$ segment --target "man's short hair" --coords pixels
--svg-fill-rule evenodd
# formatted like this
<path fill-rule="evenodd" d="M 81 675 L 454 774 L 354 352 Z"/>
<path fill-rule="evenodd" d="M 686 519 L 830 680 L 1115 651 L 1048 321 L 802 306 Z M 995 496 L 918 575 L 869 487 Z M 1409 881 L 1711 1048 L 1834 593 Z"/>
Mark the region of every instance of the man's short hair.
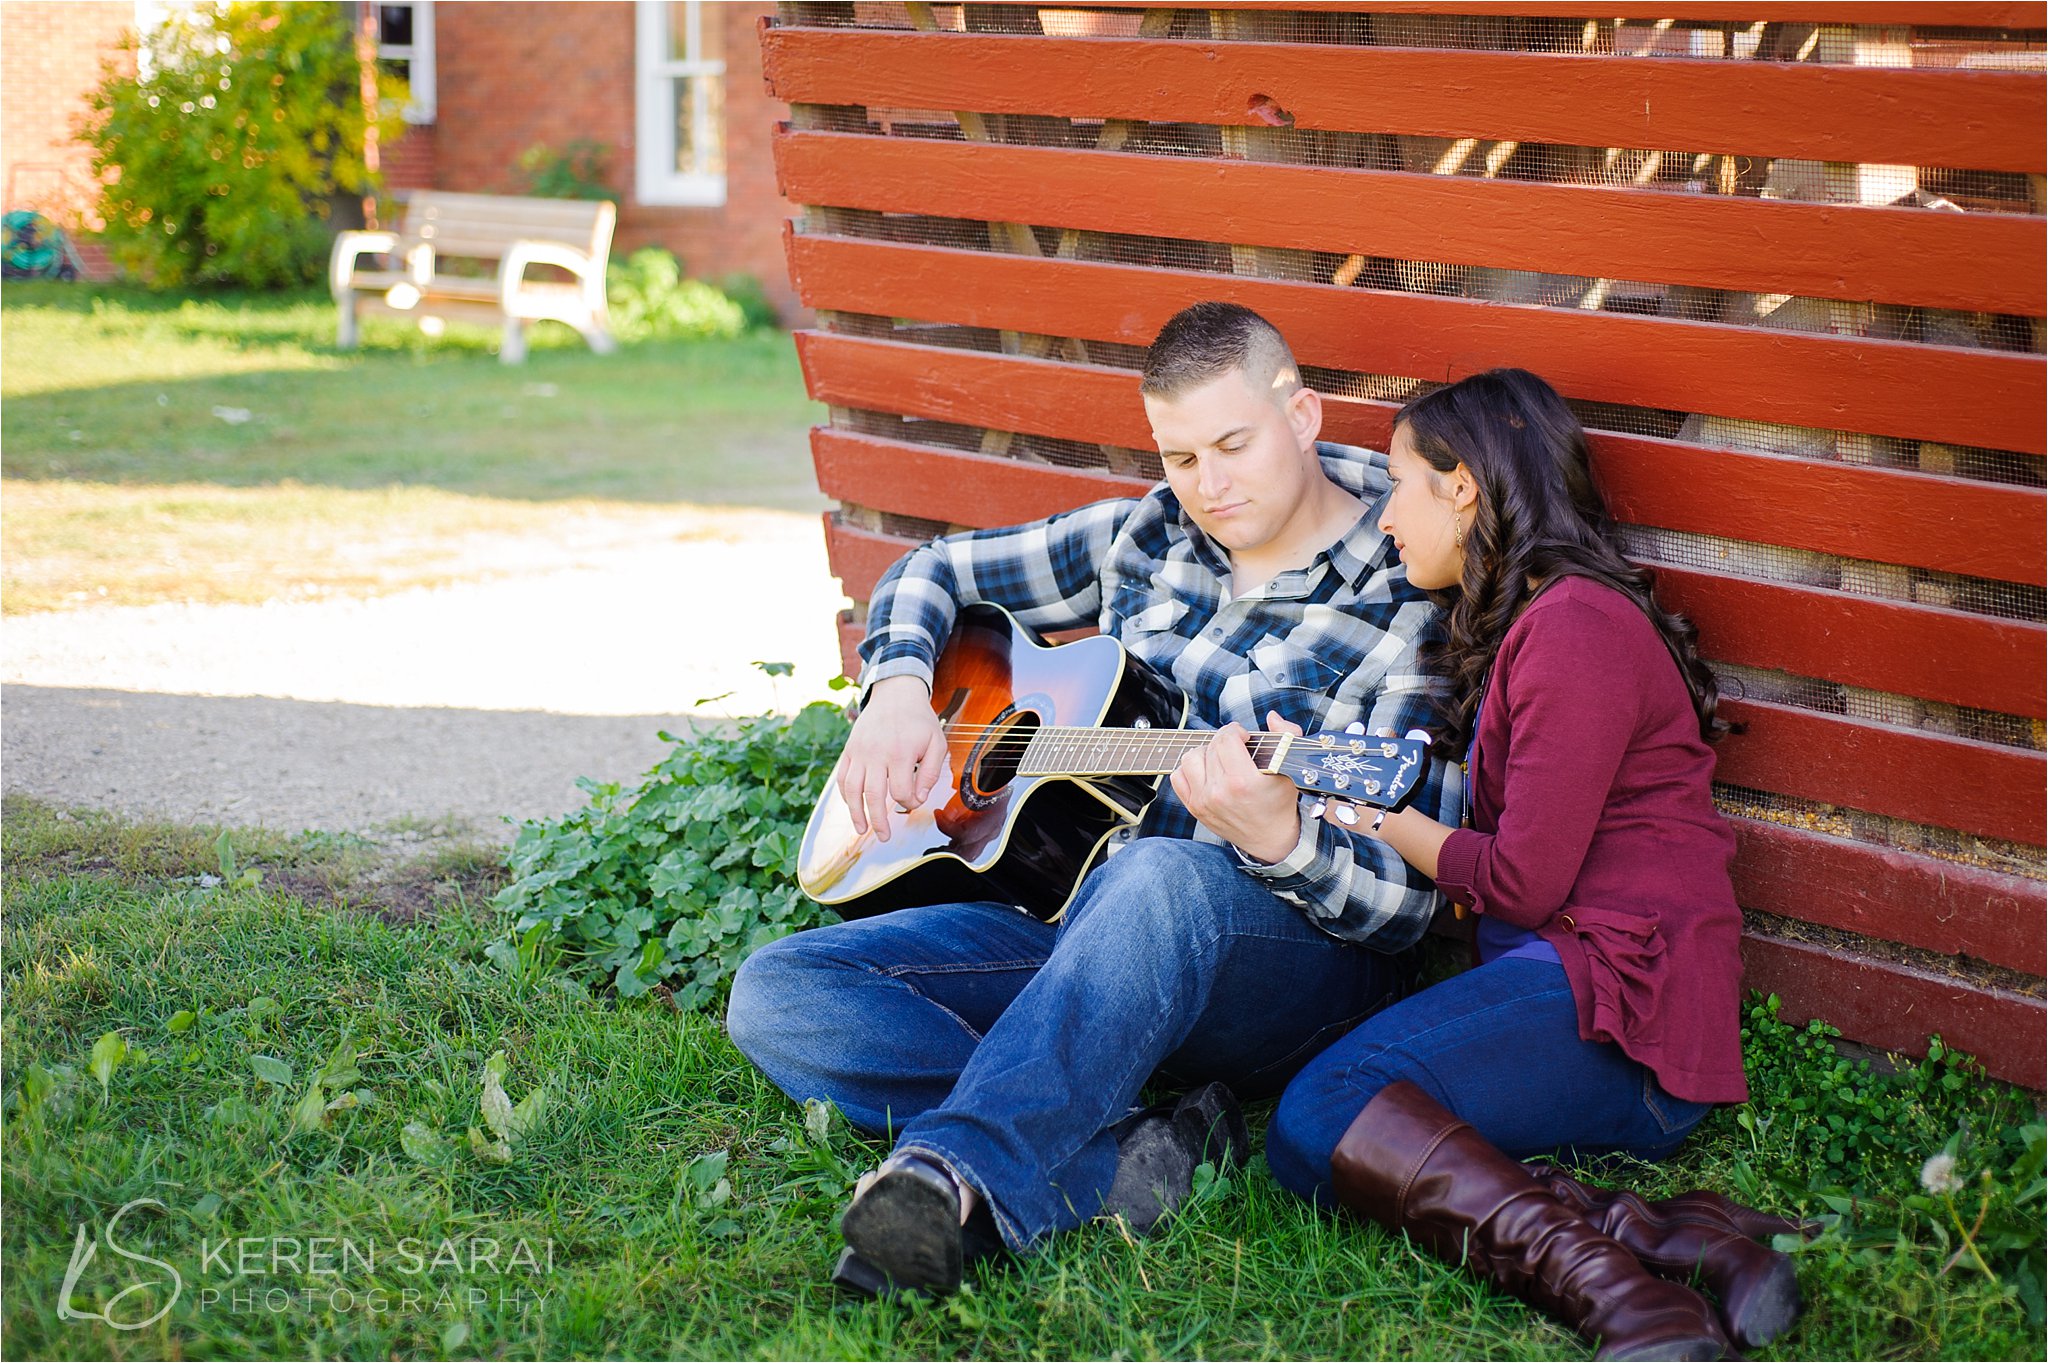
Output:
<path fill-rule="evenodd" d="M 1171 398 L 1232 371 L 1243 371 L 1256 388 L 1271 386 L 1283 397 L 1300 386 L 1299 369 L 1284 338 L 1271 323 L 1250 309 L 1234 303 L 1208 301 L 1192 305 L 1173 316 L 1160 331 L 1147 353 L 1141 385 L 1142 395 Z"/>

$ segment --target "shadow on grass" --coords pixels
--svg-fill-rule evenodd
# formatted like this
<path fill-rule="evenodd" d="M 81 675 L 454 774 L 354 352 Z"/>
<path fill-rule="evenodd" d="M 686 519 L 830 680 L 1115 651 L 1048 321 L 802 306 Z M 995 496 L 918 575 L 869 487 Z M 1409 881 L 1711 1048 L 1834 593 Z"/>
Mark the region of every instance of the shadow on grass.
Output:
<path fill-rule="evenodd" d="M 757 332 L 726 341 L 641 343 L 609 356 L 594 356 L 568 328 L 537 325 L 528 363 L 512 367 L 496 361 L 494 331 L 470 326 L 429 341 L 407 322 L 372 322 L 361 352 L 340 352 L 332 346 L 333 306 L 320 294 L 151 294 L 140 290 L 48 285 L 8 288 L 5 310 L 7 397 L 0 419 L 7 478 L 126 484 L 210 483 L 244 488 L 286 481 L 353 489 L 417 484 L 470 495 L 532 500 L 583 498 L 807 510 L 824 508 L 810 465 L 806 431 L 823 411 L 807 400 L 791 342 L 780 332 Z"/>

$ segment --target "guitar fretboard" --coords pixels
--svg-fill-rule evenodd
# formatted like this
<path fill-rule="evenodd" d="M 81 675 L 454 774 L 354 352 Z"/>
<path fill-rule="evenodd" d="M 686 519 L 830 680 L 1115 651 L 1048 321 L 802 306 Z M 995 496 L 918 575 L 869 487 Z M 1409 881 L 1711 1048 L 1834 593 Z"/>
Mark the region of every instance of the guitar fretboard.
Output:
<path fill-rule="evenodd" d="M 1017 771 L 1020 776 L 1077 775 L 1158 775 L 1172 771 L 1185 753 L 1206 746 L 1213 737 L 1213 731 L 1045 727 L 1035 731 L 1025 749 Z M 1270 760 L 1284 736 L 1258 733 L 1248 735 L 1247 744 L 1254 761 L 1263 767 Z"/>

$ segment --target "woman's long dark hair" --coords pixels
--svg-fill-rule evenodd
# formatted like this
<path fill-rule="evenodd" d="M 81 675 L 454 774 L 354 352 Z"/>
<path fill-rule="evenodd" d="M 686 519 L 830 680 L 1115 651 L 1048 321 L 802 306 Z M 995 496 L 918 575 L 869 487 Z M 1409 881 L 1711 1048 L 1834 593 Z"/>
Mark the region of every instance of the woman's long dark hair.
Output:
<path fill-rule="evenodd" d="M 1444 611 L 1445 636 L 1427 648 L 1427 661 L 1452 682 L 1447 703 L 1450 730 L 1434 745 L 1440 756 L 1462 757 L 1470 740 L 1488 674 L 1509 626 L 1533 595 L 1561 577 L 1584 576 L 1606 584 L 1633 600 L 1665 640 L 1689 690 L 1704 740 L 1713 741 L 1734 727 L 1716 715 L 1719 696 L 1715 678 L 1698 655 L 1696 629 L 1683 616 L 1661 610 L 1653 595 L 1654 574 L 1626 560 L 1606 505 L 1593 480 L 1586 432 L 1562 399 L 1544 380 L 1524 370 L 1508 368 L 1481 373 L 1416 398 L 1396 414 L 1395 429 L 1407 428 L 1414 451 L 1438 471 L 1449 472 L 1462 462 L 1479 484 L 1475 520 L 1467 535 L 1460 585 L 1431 594 Z"/>

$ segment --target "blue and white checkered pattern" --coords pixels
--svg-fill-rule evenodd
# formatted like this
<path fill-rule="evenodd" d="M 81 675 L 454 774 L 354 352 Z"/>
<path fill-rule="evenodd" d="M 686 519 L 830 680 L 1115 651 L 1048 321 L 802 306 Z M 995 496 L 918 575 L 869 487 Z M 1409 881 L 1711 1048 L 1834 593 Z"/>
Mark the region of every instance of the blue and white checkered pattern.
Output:
<path fill-rule="evenodd" d="M 1340 730 L 1355 722 L 1400 734 L 1432 723 L 1431 697 L 1441 683 L 1422 674 L 1416 655 L 1435 610 L 1402 569 L 1390 539 L 1377 529 L 1379 503 L 1388 489 L 1384 454 L 1323 442 L 1317 449 L 1329 478 L 1373 507 L 1347 534 L 1303 569 L 1283 573 L 1245 596 L 1228 596 L 1228 558 L 1185 514 L 1166 483 L 1141 498 L 1097 502 L 1035 523 L 938 538 L 905 555 L 877 584 L 870 603 L 861 687 L 901 674 L 929 681 L 959 606 L 992 602 L 1041 632 L 1095 626 L 1178 684 L 1190 700 L 1190 726 L 1211 729 L 1233 721 L 1258 732 L 1272 710 L 1311 733 Z M 1438 902 L 1434 884 L 1377 839 L 1307 816 L 1305 796 L 1301 838 L 1291 855 L 1270 866 L 1242 857 L 1245 868 L 1335 937 L 1396 951 L 1421 937 Z M 1197 822 L 1163 781 L 1138 834 L 1223 841 Z M 1464 787 L 1455 767 L 1434 762 L 1413 803 L 1448 825 L 1460 823 Z"/>

